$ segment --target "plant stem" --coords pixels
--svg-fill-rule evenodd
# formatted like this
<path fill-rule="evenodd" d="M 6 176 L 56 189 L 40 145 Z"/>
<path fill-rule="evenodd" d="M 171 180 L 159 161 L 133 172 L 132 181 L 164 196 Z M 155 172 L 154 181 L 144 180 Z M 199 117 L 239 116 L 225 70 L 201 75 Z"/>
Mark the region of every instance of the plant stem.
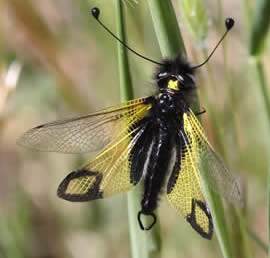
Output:
<path fill-rule="evenodd" d="M 142 187 L 138 187 L 129 193 L 128 194 L 128 207 L 129 223 L 132 258 L 143 258 L 158 257 L 160 252 L 160 241 L 159 228 L 158 224 L 150 231 L 142 231 L 139 227 L 137 219 L 137 214 L 140 209 L 140 202 L 142 195 Z M 118 55 L 119 65 L 120 87 L 120 93 L 121 101 L 124 102 L 133 98 L 133 94 L 131 76 L 129 68 L 128 55 L 127 50 L 122 44 L 118 42 Z M 115 0 L 116 11 L 117 29 L 118 37 L 123 41 L 125 41 L 124 11 L 123 9 L 122 0 Z"/>
<path fill-rule="evenodd" d="M 248 234 L 255 242 L 267 255 L 268 251 L 268 247 L 267 244 L 262 241 L 257 235 L 257 234 L 252 231 L 247 227 L 246 228 L 246 229 L 248 233 Z"/>
<path fill-rule="evenodd" d="M 133 93 L 132 83 L 130 71 L 129 66 L 128 56 L 127 49 L 119 42 L 117 43 L 118 51 L 118 64 L 119 68 L 120 88 L 120 96 L 121 102 L 124 102 L 134 98 Z M 117 30 L 118 36 L 121 40 L 125 42 L 126 40 L 125 32 L 124 17 L 122 2 L 121 0 L 116 0 L 116 12 Z"/>
<path fill-rule="evenodd" d="M 172 4 L 170 0 L 165 1 L 163 0 L 148 0 L 148 3 L 153 22 L 160 49 L 163 57 L 171 57 L 176 55 L 180 53 L 185 53 L 185 49 L 184 45 L 178 25 L 175 13 Z"/>
<path fill-rule="evenodd" d="M 263 64 L 261 58 L 261 57 L 264 52 L 265 40 L 266 40 L 270 25 L 270 18 L 269 14 L 270 10 L 270 0 L 257 0 L 256 3 L 254 15 L 252 17 L 252 21 L 250 27 L 251 31 L 250 32 L 249 52 L 250 56 L 252 56 L 255 61 L 255 65 L 254 70 L 256 71 L 260 88 L 258 89 L 263 99 L 268 126 L 268 130 L 270 130 L 270 101 L 268 93 L 268 89 L 264 72 Z M 270 163 L 268 163 L 268 224 L 268 232 L 270 232 Z M 268 136 L 268 161 L 270 156 L 270 139 Z M 268 249 L 268 257 L 270 258 L 270 252 Z M 268 244 L 270 244 L 270 237 L 268 237 L 269 241 Z"/>
<path fill-rule="evenodd" d="M 259 0 L 257 1 L 256 2 L 255 12 L 254 14 L 251 28 L 249 52 L 251 56 L 257 56 L 262 53 L 263 53 L 264 49 L 265 42 L 268 30 L 269 30 L 270 22 L 270 1 L 268 0 Z"/>
<path fill-rule="evenodd" d="M 256 59 L 255 62 L 255 68 L 259 82 L 261 94 L 264 102 L 265 110 L 267 118 L 268 126 L 268 130 L 270 130 L 270 101 L 267 89 L 268 89 L 266 82 L 264 71 L 262 63 L 260 59 Z M 270 232 L 270 165 L 268 162 L 268 190 L 267 188 L 268 194 L 268 232 Z M 268 136 L 268 161 L 270 157 L 270 139 Z M 270 258 L 270 252 L 268 249 L 268 257 Z M 270 244 L 270 240 L 267 241 L 269 241 L 268 244 Z"/>

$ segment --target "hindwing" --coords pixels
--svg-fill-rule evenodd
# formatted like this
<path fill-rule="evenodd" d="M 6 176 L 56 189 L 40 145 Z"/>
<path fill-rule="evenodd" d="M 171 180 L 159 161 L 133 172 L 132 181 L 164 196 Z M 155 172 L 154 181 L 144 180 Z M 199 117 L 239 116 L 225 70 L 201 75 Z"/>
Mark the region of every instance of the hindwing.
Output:
<path fill-rule="evenodd" d="M 187 220 L 191 225 L 199 234 L 208 239 L 212 239 L 213 227 L 212 217 L 204 196 L 201 181 L 201 173 L 204 173 L 211 188 L 217 191 L 230 200 L 241 200 L 240 191 L 235 179 L 233 177 L 229 172 L 221 158 L 217 155 L 208 141 L 200 124 L 196 117 L 191 110 L 183 114 L 183 127 L 179 133 L 179 137 L 177 141 L 176 158 L 175 164 L 167 186 L 167 195 L 170 202 Z"/>

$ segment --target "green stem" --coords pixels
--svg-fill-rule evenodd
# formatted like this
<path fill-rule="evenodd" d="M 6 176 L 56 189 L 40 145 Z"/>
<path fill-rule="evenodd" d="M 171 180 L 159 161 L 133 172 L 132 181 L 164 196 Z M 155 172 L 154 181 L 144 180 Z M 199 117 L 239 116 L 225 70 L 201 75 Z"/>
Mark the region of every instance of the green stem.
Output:
<path fill-rule="evenodd" d="M 264 47 L 270 25 L 270 15 L 269 17 L 270 9 L 270 0 L 257 0 L 255 7 L 254 15 L 252 15 L 252 21 L 250 24 L 250 37 L 249 52 L 250 56 L 255 57 L 255 65 L 254 70 L 256 71 L 260 88 L 258 89 L 263 99 L 268 126 L 268 130 L 270 130 L 270 101 L 268 93 L 268 89 L 265 77 L 263 65 L 261 57 L 264 52 Z M 268 163 L 268 208 L 268 232 L 270 232 L 270 163 Z M 268 136 L 268 153 L 267 153 L 270 158 L 270 139 Z M 268 257 L 270 258 L 270 252 L 268 249 Z M 268 237 L 269 241 L 268 244 L 270 244 L 270 237 Z"/>
<path fill-rule="evenodd" d="M 119 42 L 117 43 L 118 51 L 118 65 L 119 69 L 120 87 L 120 96 L 121 102 L 124 102 L 134 98 L 133 93 L 132 83 L 131 76 L 129 68 L 129 65 L 127 49 Z M 123 10 L 122 1 L 120 0 L 116 0 L 116 14 L 117 30 L 118 36 L 121 40 L 125 42 L 126 40 L 124 22 L 124 14 Z"/>
<path fill-rule="evenodd" d="M 128 194 L 128 209 L 129 223 L 130 235 L 132 258 L 143 258 L 158 257 L 160 253 L 160 245 L 159 224 L 156 225 L 153 230 L 147 232 L 140 229 L 138 223 L 137 218 L 137 214 L 140 209 L 140 202 L 142 195 L 142 191 L 141 187 L 137 187 L 137 188 Z M 118 55 L 119 65 L 120 87 L 120 93 L 121 101 L 124 102 L 133 98 L 132 82 L 129 68 L 128 55 L 128 51 L 122 44 L 118 42 Z M 125 41 L 124 11 L 123 9 L 122 0 L 115 0 L 116 12 L 117 29 L 118 37 L 123 41 Z"/>
<path fill-rule="evenodd" d="M 250 31 L 251 26 L 251 22 L 253 14 L 252 11 L 251 7 L 250 0 L 243 0 L 243 7 L 245 20 L 247 25 L 247 29 Z"/>
<path fill-rule="evenodd" d="M 268 252 L 268 248 L 267 244 L 264 243 L 257 235 L 257 234 L 252 231 L 247 227 L 246 229 L 248 233 L 248 234 L 255 242 L 267 255 Z"/>
<path fill-rule="evenodd" d="M 267 89 L 268 89 L 266 81 L 263 67 L 262 63 L 260 59 L 258 59 L 254 62 L 256 62 L 255 66 L 255 70 L 256 70 L 259 82 L 261 94 L 264 102 L 266 115 L 267 115 L 268 129 L 269 131 L 270 127 L 270 101 Z M 268 232 L 270 232 L 270 164 L 268 164 Z M 268 146 L 268 157 L 270 157 L 270 139 L 268 138 L 269 141 Z M 270 252 L 268 249 L 268 257 L 270 258 Z M 270 244 L 270 240 L 267 241 L 269 241 L 268 244 Z"/>
<path fill-rule="evenodd" d="M 152 18 L 156 34 L 162 55 L 164 57 L 171 57 L 176 55 L 180 53 L 185 53 L 185 49 L 184 45 L 178 25 L 175 13 L 172 4 L 170 0 L 165 1 L 163 0 L 148 0 L 148 3 Z"/>
<path fill-rule="evenodd" d="M 270 124 L 270 100 L 268 92 L 268 88 L 265 77 L 263 66 L 261 60 L 256 60 L 256 69 L 259 81 L 260 89 L 262 93 L 263 100 L 265 105 L 265 109 L 269 122 L 269 126 Z"/>
<path fill-rule="evenodd" d="M 249 52 L 251 56 L 257 56 L 263 53 L 266 37 L 267 39 L 267 33 L 269 29 L 270 23 L 270 1 L 268 0 L 258 0 L 256 1 L 255 12 L 253 18 L 251 29 L 250 38 L 250 42 Z"/>

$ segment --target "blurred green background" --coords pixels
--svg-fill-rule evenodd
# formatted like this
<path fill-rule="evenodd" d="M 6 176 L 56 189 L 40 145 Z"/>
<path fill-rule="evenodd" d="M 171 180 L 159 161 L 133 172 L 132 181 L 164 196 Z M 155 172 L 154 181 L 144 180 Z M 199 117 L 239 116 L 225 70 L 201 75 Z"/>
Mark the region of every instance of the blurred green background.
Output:
<path fill-rule="evenodd" d="M 92 7 L 97 6 L 101 9 L 101 20 L 116 32 L 115 23 L 114 0 L 1 0 L 0 35 L 0 249 L 0 258 L 48 258 L 131 257 L 128 226 L 126 195 L 89 203 L 70 203 L 56 197 L 57 186 L 66 175 L 86 161 L 87 156 L 35 152 L 16 146 L 16 139 L 28 129 L 42 123 L 61 118 L 84 114 L 119 103 L 119 82 L 116 43 L 94 20 L 89 14 Z M 236 257 L 245 257 L 239 249 L 242 244 L 248 245 L 250 257 L 266 257 L 266 252 L 254 238 L 254 233 L 262 242 L 267 242 L 267 179 L 269 126 L 262 95 L 259 90 L 259 80 L 254 66 L 259 58 L 266 76 L 270 71 L 269 42 L 265 41 L 259 57 L 250 57 L 250 41 L 251 22 L 257 1 L 189 1 L 174 0 L 174 5 L 190 63 L 197 64 L 202 62 L 224 32 L 224 17 L 233 17 L 237 23 L 209 63 L 196 74 L 201 106 L 208 111 L 201 117 L 210 141 L 224 158 L 231 171 L 241 182 L 245 200 L 243 209 L 237 212 L 230 206 L 226 204 L 226 216 Z M 162 245 L 161 257 L 208 257 L 222 257 L 215 237 L 213 241 L 203 240 L 168 203 L 163 197 L 159 209 Z M 124 0 L 126 27 L 129 46 L 154 59 L 160 60 L 161 57 L 147 3 L 141 0 Z M 152 79 L 154 65 L 129 54 L 135 97 L 141 97 L 156 93 Z M 242 232 L 237 218 L 240 212 L 246 233 Z"/>

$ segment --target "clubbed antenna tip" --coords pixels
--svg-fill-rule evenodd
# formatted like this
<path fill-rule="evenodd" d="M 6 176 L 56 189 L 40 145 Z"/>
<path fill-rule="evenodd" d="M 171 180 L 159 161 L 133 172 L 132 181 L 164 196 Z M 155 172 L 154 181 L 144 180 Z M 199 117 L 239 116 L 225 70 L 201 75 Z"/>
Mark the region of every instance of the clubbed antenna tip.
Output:
<path fill-rule="evenodd" d="M 225 24 L 226 30 L 225 32 L 210 54 L 204 62 L 198 65 L 192 67 L 192 69 L 196 69 L 202 66 L 208 62 L 220 44 L 234 25 L 234 20 L 231 18 L 226 18 L 225 20 Z"/>
<path fill-rule="evenodd" d="M 234 20 L 231 18 L 226 18 L 225 22 L 225 26 L 226 26 L 228 32 L 234 25 Z"/>
<path fill-rule="evenodd" d="M 91 9 L 92 16 L 96 19 L 100 18 L 99 17 L 100 12 L 99 8 L 95 7 Z"/>

